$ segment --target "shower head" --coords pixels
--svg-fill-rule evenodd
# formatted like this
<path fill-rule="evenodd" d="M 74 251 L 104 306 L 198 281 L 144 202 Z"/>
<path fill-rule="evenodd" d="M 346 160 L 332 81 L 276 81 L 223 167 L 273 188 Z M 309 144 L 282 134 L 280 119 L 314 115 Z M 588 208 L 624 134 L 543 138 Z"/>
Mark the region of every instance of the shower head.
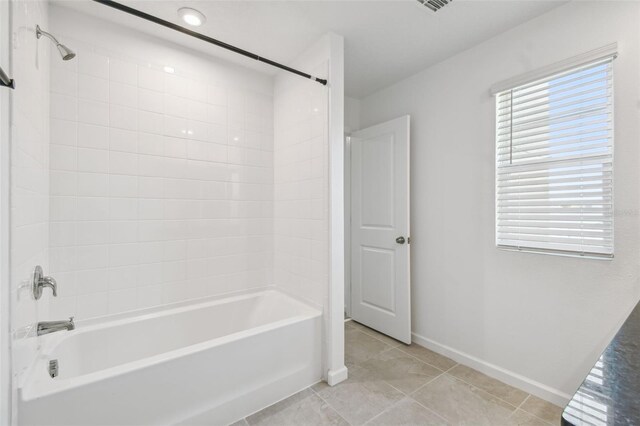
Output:
<path fill-rule="evenodd" d="M 62 44 L 57 44 L 57 48 L 61 55 L 62 59 L 66 61 L 74 58 L 76 55 L 73 51 L 66 46 Z"/>
<path fill-rule="evenodd" d="M 60 43 L 54 36 L 49 33 L 45 31 L 41 30 L 38 24 L 36 27 L 36 35 L 39 40 L 43 35 L 50 39 L 55 43 L 58 50 L 63 60 L 66 61 L 74 58 L 77 55 L 73 51 L 66 46 Z"/>

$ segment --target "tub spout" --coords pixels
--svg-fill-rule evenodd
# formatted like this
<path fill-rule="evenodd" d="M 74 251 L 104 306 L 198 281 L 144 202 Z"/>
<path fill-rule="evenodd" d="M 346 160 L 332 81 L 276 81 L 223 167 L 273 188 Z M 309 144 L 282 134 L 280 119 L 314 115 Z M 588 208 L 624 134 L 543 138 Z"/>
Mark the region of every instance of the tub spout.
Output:
<path fill-rule="evenodd" d="M 64 330 L 75 330 L 75 325 L 72 317 L 70 317 L 68 321 L 57 321 L 39 322 L 37 325 L 37 334 L 38 336 Z"/>

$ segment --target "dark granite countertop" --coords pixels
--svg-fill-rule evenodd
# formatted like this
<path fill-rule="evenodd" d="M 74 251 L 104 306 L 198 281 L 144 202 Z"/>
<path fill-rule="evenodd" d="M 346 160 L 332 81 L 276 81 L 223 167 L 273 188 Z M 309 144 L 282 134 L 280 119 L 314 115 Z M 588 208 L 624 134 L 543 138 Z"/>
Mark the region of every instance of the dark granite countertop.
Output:
<path fill-rule="evenodd" d="M 640 303 L 638 303 L 614 338 L 605 350 L 564 410 L 562 417 L 562 425 L 640 425 Z"/>

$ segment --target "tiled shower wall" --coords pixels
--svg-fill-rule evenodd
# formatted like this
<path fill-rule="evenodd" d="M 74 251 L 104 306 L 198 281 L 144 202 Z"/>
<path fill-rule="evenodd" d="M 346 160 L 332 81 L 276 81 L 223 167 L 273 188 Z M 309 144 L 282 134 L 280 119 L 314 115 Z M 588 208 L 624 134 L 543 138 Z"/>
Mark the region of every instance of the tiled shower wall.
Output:
<path fill-rule="evenodd" d="M 329 282 L 329 242 L 328 159 L 327 88 L 317 83 L 294 76 L 280 74 L 276 79 L 274 90 L 274 166 L 274 280 L 277 286 L 298 297 L 303 298 L 319 306 L 326 305 Z M 323 39 L 308 50 L 296 65 L 310 71 L 313 75 L 326 76 L 328 48 L 323 48 L 327 41 Z"/>
<path fill-rule="evenodd" d="M 52 15 L 64 39 L 77 53 L 77 59 L 63 63 L 57 55 L 51 55 L 51 215 L 50 232 L 51 272 L 59 281 L 60 297 L 53 301 L 51 315 L 61 317 L 73 315 L 83 319 L 272 284 L 273 230 L 273 105 L 271 80 L 254 72 L 235 72 L 237 67 L 197 57 L 188 64 L 184 61 L 185 49 L 176 48 L 176 61 L 165 60 L 172 57 L 169 44 L 108 23 L 95 21 L 91 31 L 98 41 L 88 42 L 73 36 L 86 30 L 73 24 L 91 25 L 94 18 L 67 16 L 66 12 Z M 127 52 L 120 51 L 116 40 L 110 45 L 102 44 L 128 35 Z M 161 49 L 164 54 L 145 59 L 146 52 Z M 236 74 L 232 82 L 225 79 L 227 74 Z"/>
<path fill-rule="evenodd" d="M 36 23 L 46 28 L 48 22 L 47 1 L 15 1 L 12 5 L 12 31 L 13 35 L 12 68 L 6 72 L 16 80 L 16 89 L 11 94 L 11 140 L 11 296 L 13 367 L 14 377 L 19 376 L 37 355 L 37 342 L 34 336 L 33 325 L 47 316 L 49 294 L 45 294 L 41 300 L 35 301 L 32 295 L 30 283 L 34 267 L 39 264 L 46 270 L 49 266 L 48 255 L 49 214 L 48 209 L 49 176 L 48 171 L 49 143 L 49 45 L 38 41 L 35 36 Z M 17 378 L 13 383 L 14 388 L 19 384 Z"/>

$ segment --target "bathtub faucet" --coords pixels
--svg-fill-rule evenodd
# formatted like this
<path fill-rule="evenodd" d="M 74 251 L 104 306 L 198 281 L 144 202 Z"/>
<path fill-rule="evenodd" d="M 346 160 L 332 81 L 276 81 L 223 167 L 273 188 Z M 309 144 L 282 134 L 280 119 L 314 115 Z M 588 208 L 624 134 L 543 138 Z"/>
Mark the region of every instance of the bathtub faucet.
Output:
<path fill-rule="evenodd" d="M 38 336 L 64 330 L 75 330 L 75 325 L 72 317 L 70 317 L 68 321 L 57 321 L 39 322 L 37 325 L 37 334 Z"/>

